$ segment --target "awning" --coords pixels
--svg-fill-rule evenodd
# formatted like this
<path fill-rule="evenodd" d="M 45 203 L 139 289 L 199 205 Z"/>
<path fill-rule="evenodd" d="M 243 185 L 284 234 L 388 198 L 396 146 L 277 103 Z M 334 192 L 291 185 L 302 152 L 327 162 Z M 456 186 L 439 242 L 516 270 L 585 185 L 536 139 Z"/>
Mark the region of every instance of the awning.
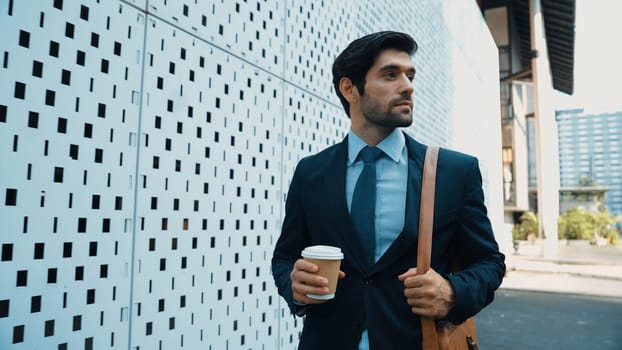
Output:
<path fill-rule="evenodd" d="M 575 36 L 575 11 L 576 7 L 575 0 L 541 0 L 548 54 L 552 73 L 553 87 L 562 92 L 572 94 L 574 85 L 574 58 Z M 530 0 L 480 0 L 479 5 L 482 10 L 503 6 L 507 6 L 517 31 L 520 44 L 520 58 L 522 71 L 530 71 L 532 54 L 531 49 L 531 41 L 529 7 Z"/>

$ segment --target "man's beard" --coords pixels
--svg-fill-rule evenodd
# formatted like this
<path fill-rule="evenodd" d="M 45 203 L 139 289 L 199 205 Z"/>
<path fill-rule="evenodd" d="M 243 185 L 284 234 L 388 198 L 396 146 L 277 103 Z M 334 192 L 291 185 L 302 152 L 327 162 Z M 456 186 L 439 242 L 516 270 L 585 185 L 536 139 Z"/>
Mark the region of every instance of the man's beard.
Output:
<path fill-rule="evenodd" d="M 412 106 L 409 113 L 398 113 L 392 112 L 396 105 L 405 101 L 411 101 L 411 99 L 407 97 L 400 97 L 392 99 L 389 103 L 388 107 L 384 109 L 377 103 L 373 101 L 364 95 L 361 100 L 361 108 L 364 118 L 368 121 L 376 125 L 389 128 L 404 127 L 409 127 L 412 123 Z"/>

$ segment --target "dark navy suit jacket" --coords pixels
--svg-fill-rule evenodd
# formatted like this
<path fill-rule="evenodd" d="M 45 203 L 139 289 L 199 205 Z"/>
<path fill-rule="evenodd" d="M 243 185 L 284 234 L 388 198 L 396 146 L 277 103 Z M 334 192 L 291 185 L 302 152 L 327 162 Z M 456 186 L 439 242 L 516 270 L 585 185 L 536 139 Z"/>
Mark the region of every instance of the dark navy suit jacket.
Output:
<path fill-rule="evenodd" d="M 303 248 L 312 245 L 330 245 L 340 247 L 345 255 L 341 268 L 347 276 L 339 281 L 335 298 L 323 304 L 308 306 L 298 349 L 322 349 L 357 350 L 363 328 L 368 330 L 371 350 L 382 349 L 417 349 L 421 343 L 420 318 L 412 313 L 403 293 L 404 287 L 398 276 L 416 265 L 418 226 L 422 171 L 426 147 L 406 134 L 406 144 L 408 151 L 408 183 L 405 219 L 405 229 L 372 268 L 365 267 L 361 246 L 353 227 L 347 207 L 345 189 L 347 149 L 347 139 L 316 154 L 302 159 L 297 166 L 289 188 L 282 231 L 276 244 L 272 260 L 272 271 L 279 293 L 287 302 L 293 314 L 296 309 L 292 295 L 290 273 Z M 447 319 L 458 324 L 478 312 L 492 300 L 505 272 L 504 257 L 499 251 L 487 214 L 477 158 L 441 148 L 438 160 L 435 196 L 435 207 L 431 267 L 450 280 L 455 292 L 455 303 Z M 451 274 L 452 256 L 459 257 L 463 270 Z"/>

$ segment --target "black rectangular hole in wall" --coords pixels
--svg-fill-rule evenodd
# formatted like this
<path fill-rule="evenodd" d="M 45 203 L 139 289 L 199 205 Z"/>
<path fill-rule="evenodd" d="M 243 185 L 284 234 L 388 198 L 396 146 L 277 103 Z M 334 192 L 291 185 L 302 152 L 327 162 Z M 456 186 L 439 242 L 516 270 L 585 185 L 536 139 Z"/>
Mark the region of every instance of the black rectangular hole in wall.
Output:
<path fill-rule="evenodd" d="M 39 114 L 39 113 L 31 111 L 30 110 L 28 117 L 28 127 L 33 128 L 38 128 Z"/>
<path fill-rule="evenodd" d="M 64 242 L 63 247 L 63 258 L 70 258 L 72 255 L 72 242 Z"/>
<path fill-rule="evenodd" d="M 92 195 L 92 206 L 91 204 L 92 209 L 100 209 L 100 195 Z"/>
<path fill-rule="evenodd" d="M 86 21 L 88 21 L 89 17 L 89 9 L 87 6 L 81 5 L 80 18 Z"/>
<path fill-rule="evenodd" d="M 30 33 L 26 31 L 22 30 L 20 30 L 19 37 L 19 45 L 23 47 L 29 48 Z"/>
<path fill-rule="evenodd" d="M 26 286 L 27 286 L 27 282 L 28 272 L 27 270 L 19 270 L 21 271 L 17 271 L 16 284 L 17 287 Z"/>
<path fill-rule="evenodd" d="M 16 98 L 23 99 L 25 98 L 25 93 L 26 87 L 25 83 L 15 81 L 14 93 L 14 97 Z"/>
<path fill-rule="evenodd" d="M 85 52 L 78 50 L 76 56 L 76 64 L 83 66 L 85 65 Z"/>
<path fill-rule="evenodd" d="M 24 332 L 25 326 L 23 325 L 17 325 L 19 326 L 14 326 L 13 331 L 13 337 L 12 342 L 13 344 L 22 343 L 24 340 Z"/>
<path fill-rule="evenodd" d="M 90 242 L 89 245 L 89 256 L 97 256 L 97 251 L 98 243 L 96 242 Z"/>
<path fill-rule="evenodd" d="M 72 144 L 70 146 L 69 157 L 75 160 L 77 160 L 78 159 L 79 147 L 78 145 Z"/>
<path fill-rule="evenodd" d="M 97 148 L 96 150 L 95 148 L 95 153 L 94 162 L 97 163 L 102 163 L 103 161 L 103 149 L 101 149 Z"/>
<path fill-rule="evenodd" d="M 14 206 L 16 205 L 17 197 L 17 189 L 13 188 L 8 188 L 6 189 L 5 198 L 5 205 L 8 206 Z"/>
<path fill-rule="evenodd" d="M 65 118 L 59 117 L 58 119 L 57 128 L 57 132 L 60 133 L 66 133 L 67 131 L 67 119 Z"/>
<path fill-rule="evenodd" d="M 94 304 L 95 302 L 95 289 L 88 289 L 87 292 L 87 299 L 86 304 Z"/>
<path fill-rule="evenodd" d="M 101 69 L 100 69 L 102 73 L 106 73 L 106 75 L 109 71 L 109 61 L 105 59 L 102 59 L 101 62 Z"/>
<path fill-rule="evenodd" d="M 47 320 L 45 321 L 44 332 L 44 336 L 46 337 L 53 336 L 54 334 L 54 320 Z"/>
<path fill-rule="evenodd" d="M 50 106 L 54 106 L 55 104 L 55 91 L 51 90 L 46 90 L 46 93 L 45 104 Z"/>
<path fill-rule="evenodd" d="M 42 297 L 39 295 L 40 296 L 35 296 L 31 297 L 31 313 L 36 313 L 41 311 L 41 301 Z"/>
<path fill-rule="evenodd" d="M 55 167 L 54 170 L 54 182 L 61 183 L 63 182 L 63 177 L 64 169 L 61 167 Z"/>
<path fill-rule="evenodd" d="M 6 123 L 7 113 L 7 106 L 5 105 L 0 105 L 0 122 Z"/>
<path fill-rule="evenodd" d="M 71 22 L 66 22 L 65 31 L 65 36 L 69 38 L 74 38 L 75 27 L 74 24 L 70 23 Z"/>
<path fill-rule="evenodd" d="M 77 231 L 78 233 L 82 233 L 86 232 L 87 222 L 87 218 L 78 218 L 78 226 Z"/>
<path fill-rule="evenodd" d="M 66 85 L 70 85 L 71 75 L 71 71 L 63 69 L 62 71 L 61 78 L 61 84 Z"/>
<path fill-rule="evenodd" d="M 2 250 L 1 254 L 0 261 L 11 261 L 13 256 L 13 244 L 9 243 L 4 243 L 6 244 L 2 244 Z"/>
<path fill-rule="evenodd" d="M 110 232 L 110 225 L 111 219 L 109 218 L 104 218 L 102 222 L 102 231 L 103 233 L 107 233 Z"/>
<path fill-rule="evenodd" d="M 50 41 L 49 51 L 49 55 L 53 57 L 58 57 L 59 55 L 59 43 L 54 41 Z"/>
<path fill-rule="evenodd" d="M 73 323 L 72 330 L 75 331 L 79 331 L 81 328 L 81 323 L 82 319 L 81 315 L 75 315 L 73 318 Z"/>
<path fill-rule="evenodd" d="M 84 126 L 84 137 L 87 138 L 92 138 L 93 129 L 93 125 L 89 123 L 85 123 Z"/>
<path fill-rule="evenodd" d="M 99 103 L 98 106 L 98 117 L 103 118 L 105 118 L 106 114 L 106 105 L 102 103 Z"/>
<path fill-rule="evenodd" d="M 57 268 L 50 268 L 48 269 L 47 282 L 49 284 L 53 284 L 57 282 Z"/>
<path fill-rule="evenodd" d="M 9 307 L 10 303 L 9 299 L 3 299 L 5 300 L 0 300 L 0 318 L 4 318 L 9 316 Z"/>
<path fill-rule="evenodd" d="M 43 63 L 39 61 L 35 60 L 33 61 L 32 72 L 32 76 L 37 77 L 42 77 Z"/>
<path fill-rule="evenodd" d="M 41 242 L 37 243 L 35 243 L 34 248 L 34 259 L 43 259 L 44 257 L 44 248 L 45 244 Z"/>
<path fill-rule="evenodd" d="M 76 281 L 80 281 L 84 280 L 84 267 L 82 266 L 76 266 L 75 269 L 75 276 L 74 276 Z"/>

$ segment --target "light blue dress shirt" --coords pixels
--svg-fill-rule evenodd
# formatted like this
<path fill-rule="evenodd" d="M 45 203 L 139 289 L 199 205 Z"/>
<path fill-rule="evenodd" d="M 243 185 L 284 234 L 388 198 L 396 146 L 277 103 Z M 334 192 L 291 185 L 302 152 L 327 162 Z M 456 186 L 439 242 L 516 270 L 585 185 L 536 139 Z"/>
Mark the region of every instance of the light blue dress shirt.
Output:
<path fill-rule="evenodd" d="M 375 212 L 375 230 L 376 234 L 375 257 L 376 262 L 383 255 L 404 228 L 408 172 L 408 157 L 405 145 L 405 138 L 401 130 L 396 129 L 376 146 L 383 151 L 385 155 L 376 161 L 376 172 L 377 190 Z M 363 169 L 363 161 L 357 159 L 359 153 L 367 144 L 350 129 L 348 139 L 348 156 L 346 174 L 346 191 L 348 210 L 351 210 L 352 198 L 356 182 Z M 369 344 L 367 330 L 364 330 L 358 350 L 369 350 Z"/>

